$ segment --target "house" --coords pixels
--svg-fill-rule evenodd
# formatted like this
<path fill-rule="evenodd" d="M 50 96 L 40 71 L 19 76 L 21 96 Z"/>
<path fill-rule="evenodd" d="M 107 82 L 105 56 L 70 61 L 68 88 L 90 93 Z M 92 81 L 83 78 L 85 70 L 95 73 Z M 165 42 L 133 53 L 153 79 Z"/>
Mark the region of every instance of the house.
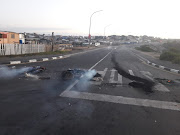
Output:
<path fill-rule="evenodd" d="M 19 34 L 14 32 L 4 31 L 0 31 L 0 44 L 12 44 L 19 43 Z"/>
<path fill-rule="evenodd" d="M 26 33 L 25 38 L 25 43 L 28 44 L 39 44 L 40 38 L 38 34 L 34 33 Z"/>
<path fill-rule="evenodd" d="M 25 34 L 23 33 L 19 33 L 19 43 L 21 44 L 25 44 Z"/>

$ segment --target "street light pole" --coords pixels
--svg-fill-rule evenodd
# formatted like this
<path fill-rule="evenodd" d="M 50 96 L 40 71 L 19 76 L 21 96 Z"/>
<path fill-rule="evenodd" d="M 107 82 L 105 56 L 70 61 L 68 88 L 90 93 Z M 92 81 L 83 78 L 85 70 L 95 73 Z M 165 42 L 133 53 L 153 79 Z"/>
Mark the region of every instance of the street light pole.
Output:
<path fill-rule="evenodd" d="M 91 38 L 90 32 L 91 28 L 91 19 L 92 17 L 95 13 L 103 11 L 104 10 L 100 10 L 93 12 L 91 16 L 90 15 L 90 19 L 89 32 L 89 44 L 90 46 Z"/>

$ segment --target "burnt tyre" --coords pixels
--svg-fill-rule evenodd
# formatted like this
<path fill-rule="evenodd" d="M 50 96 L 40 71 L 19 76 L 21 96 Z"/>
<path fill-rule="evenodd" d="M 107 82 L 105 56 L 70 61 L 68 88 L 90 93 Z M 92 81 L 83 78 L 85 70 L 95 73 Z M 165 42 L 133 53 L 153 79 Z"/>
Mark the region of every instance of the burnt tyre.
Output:
<path fill-rule="evenodd" d="M 65 80 L 70 80 L 74 78 L 74 76 L 71 72 L 67 71 L 63 71 L 62 74 L 62 79 Z"/>

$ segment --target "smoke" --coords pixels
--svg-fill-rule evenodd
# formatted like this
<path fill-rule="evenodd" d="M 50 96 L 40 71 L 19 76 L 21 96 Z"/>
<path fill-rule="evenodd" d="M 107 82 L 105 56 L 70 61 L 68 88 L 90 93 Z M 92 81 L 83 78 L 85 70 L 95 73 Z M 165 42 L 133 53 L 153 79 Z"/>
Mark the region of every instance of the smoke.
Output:
<path fill-rule="evenodd" d="M 28 71 L 31 67 L 25 67 L 18 69 L 12 69 L 6 66 L 2 66 L 1 64 L 0 69 L 0 79 L 11 79 L 15 77 Z"/>
<path fill-rule="evenodd" d="M 89 70 L 87 71 L 86 71 L 84 75 L 80 78 L 79 82 L 76 87 L 79 89 L 77 90 L 87 90 L 90 85 L 89 81 L 95 76 L 97 72 L 95 71 L 97 70 Z"/>

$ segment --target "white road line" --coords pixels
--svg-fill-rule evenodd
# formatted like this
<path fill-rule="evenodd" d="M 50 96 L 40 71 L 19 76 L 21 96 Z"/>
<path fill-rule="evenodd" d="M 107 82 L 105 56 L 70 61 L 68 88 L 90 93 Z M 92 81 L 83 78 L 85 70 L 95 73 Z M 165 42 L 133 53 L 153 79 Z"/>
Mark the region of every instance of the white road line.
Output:
<path fill-rule="evenodd" d="M 122 104 L 131 105 L 140 106 L 156 108 L 161 109 L 171 110 L 180 111 L 180 103 L 164 101 L 152 100 L 146 99 L 132 98 L 120 96 L 107 95 L 103 94 L 99 94 L 83 92 L 71 91 L 67 91 L 62 95 L 61 96 L 70 98 L 74 98 L 81 99 L 97 101 L 108 102 Z"/>
<path fill-rule="evenodd" d="M 170 90 L 163 85 L 164 84 L 158 83 L 154 86 L 154 90 L 165 92 L 170 92 Z M 154 78 L 153 78 L 151 73 L 146 71 L 140 71 L 144 76 L 153 81 L 154 81 Z"/>
<path fill-rule="evenodd" d="M 133 76 L 134 76 L 134 74 L 132 70 L 129 70 L 129 74 Z"/>
<path fill-rule="evenodd" d="M 122 77 L 119 73 L 118 75 L 118 79 L 119 80 L 115 81 L 115 73 L 118 71 L 113 69 L 112 68 L 111 73 L 109 83 L 113 83 L 122 84 Z"/>
<path fill-rule="evenodd" d="M 88 70 L 91 70 L 95 67 L 108 56 L 113 50 L 111 50 L 108 54 L 99 61 Z"/>
<path fill-rule="evenodd" d="M 80 81 L 78 80 L 77 80 L 69 86 L 65 91 L 60 94 L 60 96 L 64 95 L 65 92 L 70 90 Z M 88 70 L 91 70 L 96 66 L 108 56 L 113 50 L 112 50 L 100 60 L 94 65 Z"/>
<path fill-rule="evenodd" d="M 116 70 L 112 69 L 111 72 L 109 83 L 114 83 L 115 82 L 114 78 Z"/>
<path fill-rule="evenodd" d="M 118 74 L 118 83 L 122 84 L 122 75 Z"/>

